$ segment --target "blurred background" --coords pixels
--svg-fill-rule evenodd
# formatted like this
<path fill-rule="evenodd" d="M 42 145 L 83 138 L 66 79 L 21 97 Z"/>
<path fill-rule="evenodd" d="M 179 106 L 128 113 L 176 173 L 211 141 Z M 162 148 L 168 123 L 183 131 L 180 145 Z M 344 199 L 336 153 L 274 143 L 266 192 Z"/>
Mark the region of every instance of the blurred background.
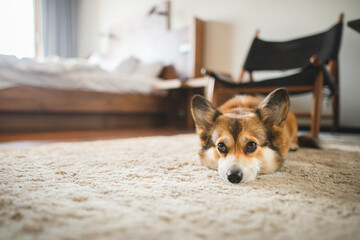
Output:
<path fill-rule="evenodd" d="M 320 0 L 316 1 L 308 0 L 301 1 L 277 0 L 270 1 L 262 0 L 171 0 L 171 15 L 169 19 L 170 29 L 180 29 L 190 24 L 195 16 L 205 21 L 203 48 L 203 67 L 229 74 L 234 78 L 238 76 L 253 38 L 255 31 L 260 29 L 260 38 L 273 41 L 282 41 L 308 35 L 328 29 L 336 22 L 340 13 L 344 13 L 344 26 L 339 59 L 340 79 L 340 128 L 355 130 L 360 129 L 360 96 L 359 92 L 360 88 L 360 34 L 347 26 L 348 21 L 359 19 L 360 0 Z M 46 0 L 14 0 L 10 1 L 0 0 L 0 54 L 9 55 L 14 55 L 18 58 L 34 58 L 43 59 L 54 55 L 64 58 L 74 58 L 87 59 L 95 54 L 102 56 L 109 55 L 110 43 L 114 38 L 111 34 L 113 27 L 134 18 L 141 12 L 146 12 L 161 1 L 157 0 L 60 0 L 56 1 Z M 292 98 L 292 110 L 309 112 L 312 98 L 310 93 Z M 331 113 L 330 103 L 324 99 L 323 106 L 324 114 Z M 304 126 L 308 125 L 308 120 L 302 120 Z M 328 124 L 324 119 L 324 125 Z"/>

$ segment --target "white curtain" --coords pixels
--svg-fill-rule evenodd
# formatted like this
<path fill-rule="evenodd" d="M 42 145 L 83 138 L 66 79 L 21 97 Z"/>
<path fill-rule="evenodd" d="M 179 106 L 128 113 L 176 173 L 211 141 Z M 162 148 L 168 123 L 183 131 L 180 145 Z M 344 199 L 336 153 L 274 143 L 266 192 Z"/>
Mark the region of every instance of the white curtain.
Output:
<path fill-rule="evenodd" d="M 44 56 L 57 56 L 67 58 L 77 57 L 77 43 L 78 21 L 78 17 L 79 5 L 78 0 L 42 0 L 41 4 L 42 28 L 42 34 L 43 52 Z"/>

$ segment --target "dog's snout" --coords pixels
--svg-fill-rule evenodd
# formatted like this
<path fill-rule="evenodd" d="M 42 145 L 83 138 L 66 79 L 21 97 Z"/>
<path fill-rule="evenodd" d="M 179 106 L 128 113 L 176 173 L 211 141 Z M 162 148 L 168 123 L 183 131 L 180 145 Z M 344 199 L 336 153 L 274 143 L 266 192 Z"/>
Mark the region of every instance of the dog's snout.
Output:
<path fill-rule="evenodd" d="M 243 175 L 242 171 L 238 169 L 233 169 L 235 170 L 229 170 L 227 173 L 227 178 L 230 182 L 235 184 L 240 183 L 243 177 Z"/>

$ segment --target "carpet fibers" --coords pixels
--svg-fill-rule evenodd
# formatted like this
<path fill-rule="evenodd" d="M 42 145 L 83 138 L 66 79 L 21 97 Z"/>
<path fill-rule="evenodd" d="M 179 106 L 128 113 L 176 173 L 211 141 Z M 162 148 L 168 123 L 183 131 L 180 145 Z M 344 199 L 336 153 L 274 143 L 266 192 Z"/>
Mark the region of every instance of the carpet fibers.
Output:
<path fill-rule="evenodd" d="M 324 150 L 304 149 L 289 153 L 282 169 L 274 174 L 260 176 L 252 183 L 233 185 L 221 180 L 217 172 L 202 166 L 198 157 L 199 141 L 194 134 L 167 137 L 154 137 L 75 143 L 59 143 L 36 147 L 6 150 L 0 150 L 0 239 L 318 239 L 359 239 L 360 233 L 360 153 L 359 146 L 348 143 L 331 141 L 324 145 Z"/>

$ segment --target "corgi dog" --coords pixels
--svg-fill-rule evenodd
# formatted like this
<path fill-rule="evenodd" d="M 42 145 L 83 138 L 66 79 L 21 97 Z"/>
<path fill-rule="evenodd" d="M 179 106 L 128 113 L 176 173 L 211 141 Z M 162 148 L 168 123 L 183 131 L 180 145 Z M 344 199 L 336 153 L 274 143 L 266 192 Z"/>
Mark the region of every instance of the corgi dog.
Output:
<path fill-rule="evenodd" d="M 218 170 L 219 174 L 222 179 L 231 183 L 249 182 L 255 180 L 258 174 L 272 173 L 278 170 L 282 165 L 285 157 L 290 149 L 295 151 L 298 147 L 297 129 L 298 128 L 295 115 L 289 111 L 290 104 L 289 97 L 287 90 L 281 88 L 272 92 L 263 100 L 250 96 L 238 96 L 231 99 L 217 109 L 212 103 L 202 96 L 197 95 L 192 98 L 191 111 L 196 127 L 197 134 L 199 135 L 202 149 L 199 154 L 202 162 L 207 167 Z"/>

